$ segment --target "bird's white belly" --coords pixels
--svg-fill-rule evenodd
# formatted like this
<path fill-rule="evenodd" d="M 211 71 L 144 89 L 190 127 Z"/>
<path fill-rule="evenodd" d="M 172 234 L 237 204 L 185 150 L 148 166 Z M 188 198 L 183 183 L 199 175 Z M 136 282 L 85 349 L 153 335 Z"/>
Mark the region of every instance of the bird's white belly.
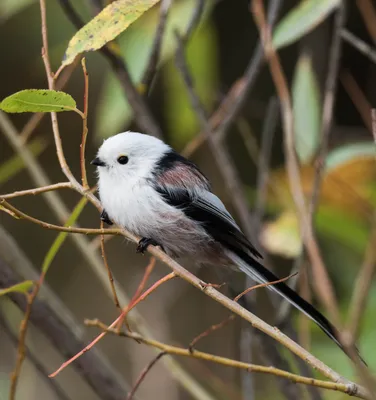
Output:
<path fill-rule="evenodd" d="M 107 190 L 101 183 L 99 187 L 101 200 L 104 208 L 110 218 L 117 224 L 124 227 L 133 233 L 139 236 L 153 239 L 158 243 L 163 246 L 166 251 L 172 255 L 181 255 L 185 253 L 197 253 L 200 247 L 205 246 L 209 238 L 205 231 L 194 221 L 188 218 L 182 211 L 167 204 L 160 196 L 149 184 L 139 182 L 134 184 L 130 183 L 119 187 L 112 185 L 111 190 Z"/>

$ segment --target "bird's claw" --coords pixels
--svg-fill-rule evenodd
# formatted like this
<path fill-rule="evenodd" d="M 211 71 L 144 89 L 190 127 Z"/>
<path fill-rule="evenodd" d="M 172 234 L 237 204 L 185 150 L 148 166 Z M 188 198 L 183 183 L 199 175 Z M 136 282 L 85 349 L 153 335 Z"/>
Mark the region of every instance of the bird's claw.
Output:
<path fill-rule="evenodd" d="M 113 225 L 113 222 L 110 220 L 108 215 L 106 211 L 105 212 L 104 208 L 100 216 L 101 221 L 102 221 L 109 225 Z"/>
<path fill-rule="evenodd" d="M 136 250 L 137 253 L 141 253 L 144 254 L 147 249 L 148 246 L 150 245 L 162 247 L 153 239 L 143 237 L 138 243 Z"/>

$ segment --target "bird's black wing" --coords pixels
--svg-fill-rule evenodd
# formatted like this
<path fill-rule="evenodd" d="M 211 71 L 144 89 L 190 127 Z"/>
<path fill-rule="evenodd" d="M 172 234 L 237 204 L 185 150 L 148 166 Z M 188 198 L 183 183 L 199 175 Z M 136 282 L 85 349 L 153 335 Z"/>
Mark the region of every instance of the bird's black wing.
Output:
<path fill-rule="evenodd" d="M 190 218 L 200 223 L 204 228 L 215 240 L 219 242 L 229 251 L 230 257 L 239 268 L 243 272 L 258 282 L 265 283 L 276 281 L 280 279 L 258 262 L 254 257 L 261 257 L 261 255 L 247 239 L 240 230 L 236 223 L 228 212 L 219 198 L 209 191 L 201 190 L 197 192 L 183 188 L 176 188 L 172 189 L 167 187 L 156 185 L 155 189 L 164 199 L 168 204 L 181 209 Z M 346 352 L 338 338 L 339 336 L 337 331 L 331 323 L 314 307 L 283 282 L 269 285 L 268 288 L 278 293 L 298 309 L 304 313 L 318 325 L 342 350 Z"/>
<path fill-rule="evenodd" d="M 258 258 L 262 258 L 262 256 L 243 234 L 240 229 L 219 198 L 211 192 L 202 189 L 197 191 L 191 190 L 184 188 L 173 188 L 157 185 L 155 188 L 162 196 L 167 203 L 177 208 L 181 208 L 188 217 L 200 223 L 204 228 L 213 238 L 227 247 L 227 245 L 247 253 L 249 253 Z"/>

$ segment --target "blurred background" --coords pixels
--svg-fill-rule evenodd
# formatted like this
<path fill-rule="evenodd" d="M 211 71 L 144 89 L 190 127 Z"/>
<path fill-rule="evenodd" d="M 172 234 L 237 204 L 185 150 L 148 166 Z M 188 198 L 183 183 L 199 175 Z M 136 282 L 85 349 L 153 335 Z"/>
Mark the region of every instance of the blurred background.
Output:
<path fill-rule="evenodd" d="M 275 41 L 292 94 L 295 128 L 295 145 L 301 168 L 301 180 L 305 195 L 310 200 L 318 166 L 323 168 L 319 200 L 313 218 L 316 236 L 338 301 L 343 327 L 357 343 L 371 370 L 376 369 L 376 292 L 372 274 L 376 263 L 374 208 L 375 200 L 375 147 L 372 135 L 371 107 L 376 101 L 376 3 L 370 0 L 344 1 L 265 1 L 265 7 L 279 5 Z M 282 125 L 275 88 L 267 65 L 262 62 L 238 112 L 224 129 L 223 119 L 231 113 L 223 108 L 214 124 L 212 115 L 236 83 L 240 93 L 248 81 L 250 66 L 255 65 L 259 35 L 247 0 L 205 0 L 199 24 L 190 37 L 185 55 L 197 92 L 227 157 L 224 164 L 206 143 L 196 141 L 204 127 L 192 106 L 176 60 L 176 29 L 183 35 L 200 3 L 196 0 L 173 0 L 168 16 L 158 68 L 145 102 L 165 141 L 197 163 L 213 183 L 213 188 L 265 256 L 268 267 L 281 277 L 289 275 L 294 265 L 301 271 L 295 284 L 300 293 L 329 317 L 322 303 L 303 244 L 295 206 L 291 196 L 285 166 Z M 40 316 L 30 326 L 26 340 L 28 352 L 18 384 L 17 399 L 125 399 L 143 369 L 156 354 L 154 349 L 124 338 L 107 337 L 96 346 L 85 367 L 70 366 L 52 380 L 46 376 L 99 333 L 83 325 L 84 318 L 97 318 L 109 324 L 117 317 L 101 256 L 98 238 L 69 236 L 53 261 L 35 307 Z M 250 374 L 215 364 L 166 356 L 154 366 L 136 393 L 136 399 L 291 399 L 313 398 L 341 399 L 347 395 L 297 386 L 269 375 Z M 3 116 L 0 131 L 0 194 L 34 187 L 66 180 L 58 164 L 49 115 L 37 123 L 30 113 Z M 129 321 L 134 331 L 149 335 L 163 342 L 187 347 L 196 335 L 230 315 L 228 311 L 186 283 L 177 279 L 165 284 L 131 312 Z M 41 54 L 40 3 L 33 0 L 0 0 L 0 99 L 25 88 L 48 88 Z M 121 82 L 103 54 L 93 51 L 85 54 L 90 83 L 87 160 L 91 160 L 103 139 L 121 131 L 144 129 L 127 101 Z M 0 213 L 0 286 L 25 279 L 36 279 L 57 233 Z M 286 310 L 280 300 L 261 289 L 247 297 L 253 312 L 289 334 L 321 360 L 349 379 L 357 380 L 356 372 L 344 354 L 317 327 L 294 311 Z M 304 375 L 313 374 L 286 350 L 237 320 L 199 342 L 197 349 L 226 357 L 283 368 Z M 57 70 L 80 21 L 74 21 L 69 4 L 85 24 L 109 2 L 89 0 L 46 0 L 50 58 L 53 70 Z M 146 12 L 109 46 L 125 62 L 136 88 L 142 93 L 142 80 L 149 58 L 160 14 L 158 4 Z M 15 364 L 23 295 L 0 298 L 0 399 L 8 399 L 11 373 Z M 106 242 L 107 258 L 123 295 L 132 298 L 150 258 L 135 254 L 135 245 L 115 236 Z M 30 215 L 52 223 L 63 224 L 81 197 L 75 192 L 63 189 L 54 196 L 28 196 L 10 200 L 12 204 Z M 67 161 L 77 179 L 80 175 L 79 158 L 82 124 L 76 114 L 61 113 L 58 120 Z M 63 90 L 72 95 L 82 110 L 84 83 L 79 61 L 65 70 L 60 78 L 67 81 Z M 77 221 L 81 227 L 99 227 L 99 212 L 88 204 Z M 206 282 L 222 283 L 219 272 L 204 268 L 196 273 Z M 148 284 L 169 272 L 167 266 L 157 263 Z M 334 103 L 332 111 L 328 97 L 327 77 L 332 75 Z M 328 141 L 321 156 L 323 122 L 328 120 Z M 95 170 L 88 165 L 89 184 L 95 185 Z M 230 183 L 225 168 L 236 173 Z M 230 107 L 239 97 L 235 95 L 230 98 Z M 15 126 L 5 127 L 4 117 Z M 93 378 L 103 390 L 93 387 Z M 231 296 L 227 286 L 220 290 Z M 238 195 L 246 209 L 239 207 Z M 49 324 L 62 329 L 53 330 Z"/>

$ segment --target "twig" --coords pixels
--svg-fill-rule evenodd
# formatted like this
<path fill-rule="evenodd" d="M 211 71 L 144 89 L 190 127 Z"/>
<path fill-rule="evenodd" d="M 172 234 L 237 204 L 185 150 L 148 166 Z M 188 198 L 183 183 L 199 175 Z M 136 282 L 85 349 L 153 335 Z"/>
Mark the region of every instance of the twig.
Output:
<path fill-rule="evenodd" d="M 132 79 L 126 66 L 123 60 L 119 57 L 106 45 L 99 50 L 108 60 L 120 83 L 126 97 L 134 113 L 137 122 L 141 129 L 147 133 L 157 137 L 163 137 L 160 128 L 156 122 L 145 102 L 143 98 L 137 90 L 132 81 Z M 81 19 L 74 9 L 69 0 L 59 0 L 59 2 L 70 21 L 75 25 L 78 30 L 82 28 L 85 24 Z"/>
<path fill-rule="evenodd" d="M 42 39 L 43 44 L 42 51 L 42 57 L 46 72 L 49 90 L 55 90 L 55 83 L 50 63 L 48 49 L 47 21 L 46 20 L 46 9 L 45 0 L 40 0 L 41 23 Z M 77 181 L 74 177 L 66 161 L 64 154 L 57 120 L 57 116 L 55 112 L 51 112 L 51 118 L 54 137 L 58 159 L 61 167 L 62 171 L 74 187 L 79 187 L 79 183 Z"/>
<path fill-rule="evenodd" d="M 85 161 L 85 152 L 88 130 L 88 125 L 87 127 L 88 119 L 88 112 L 89 90 L 89 79 L 87 70 L 86 66 L 86 62 L 85 58 L 82 58 L 81 63 L 84 76 L 84 108 L 82 140 L 80 147 L 80 160 L 82 181 L 82 185 L 84 190 L 88 190 L 89 188 L 87 177 Z"/>
<path fill-rule="evenodd" d="M 208 336 L 211 333 L 222 328 L 222 327 L 226 325 L 236 317 L 234 315 L 230 315 L 230 316 L 218 324 L 213 325 L 203 332 L 194 338 L 189 345 L 190 351 L 193 351 L 193 348 L 198 341 L 203 338 Z M 243 296 L 256 289 L 269 286 L 278 283 L 283 282 L 291 278 L 292 276 L 293 275 L 280 279 L 276 281 L 265 283 L 255 285 L 246 289 L 234 298 L 233 301 L 238 302 Z"/>
<path fill-rule="evenodd" d="M 137 288 L 135 293 L 132 297 L 128 305 L 123 308 L 122 310 L 121 319 L 118 325 L 119 330 L 123 322 L 126 318 L 128 313 L 135 305 L 136 300 L 138 299 L 144 289 L 145 285 L 151 274 L 155 266 L 156 261 L 155 257 L 151 257 L 150 261 L 146 268 L 143 276 L 138 287 Z M 127 327 L 130 332 L 131 330 L 129 326 L 127 322 Z"/>
<path fill-rule="evenodd" d="M 328 71 L 325 84 L 321 126 L 321 132 L 319 142 L 318 156 L 316 160 L 316 166 L 311 198 L 308 207 L 308 211 L 310 220 L 309 222 L 312 227 L 313 221 L 313 217 L 318 203 L 321 186 L 326 155 L 327 153 L 329 136 L 332 125 L 334 103 L 337 84 L 339 65 L 342 48 L 341 32 L 346 20 L 346 15 L 345 2 L 342 2 L 336 13 L 333 35 L 328 63 Z"/>
<path fill-rule="evenodd" d="M 32 306 L 37 295 L 44 280 L 45 275 L 46 274 L 42 273 L 39 279 L 35 284 L 32 292 L 26 295 L 27 303 L 25 312 L 24 317 L 21 322 L 19 332 L 18 343 L 17 358 L 15 367 L 11 375 L 11 381 L 9 399 L 14 400 L 16 395 L 16 391 L 19 378 L 23 362 L 25 358 L 26 354 L 26 347 L 25 343 L 27 331 L 31 313 Z"/>
<path fill-rule="evenodd" d="M 249 94 L 257 80 L 259 74 L 264 61 L 264 54 L 261 40 L 258 44 L 248 65 L 244 75 L 244 84 L 241 93 L 236 97 L 225 115 L 223 120 L 216 130 L 216 134 L 220 137 L 224 137 L 238 114 L 241 110 Z M 267 21 L 268 19 L 268 25 L 272 28 L 276 21 L 283 2 L 282 0 L 271 0 L 269 3 Z"/>
<path fill-rule="evenodd" d="M 343 29 L 341 33 L 342 38 L 352 45 L 355 48 L 361 53 L 369 58 L 372 62 L 376 63 L 376 50 L 370 46 L 362 40 L 349 31 L 345 29 Z"/>
<path fill-rule="evenodd" d="M 173 272 L 163 277 L 158 281 L 133 303 L 128 305 L 122 312 L 120 316 L 109 326 L 110 330 L 112 328 L 120 333 L 122 323 L 124 319 L 127 315 L 130 310 L 135 307 L 138 303 L 142 301 L 158 287 L 167 281 L 175 277 L 177 275 Z M 68 360 L 63 363 L 59 368 L 49 375 L 49 377 L 54 378 L 63 370 L 72 363 L 94 347 L 109 331 L 104 331 L 93 340 L 84 348 Z"/>
<path fill-rule="evenodd" d="M 17 217 L 28 221 L 36 224 L 44 228 L 58 231 L 62 232 L 75 233 L 79 233 L 87 235 L 110 234 L 114 234 L 119 235 L 123 234 L 122 230 L 118 229 L 95 229 L 72 227 L 67 227 L 58 225 L 50 224 L 30 216 L 22 212 L 10 204 L 0 197 L 0 205 L 9 210 Z"/>
<path fill-rule="evenodd" d="M 153 358 L 148 365 L 144 368 L 127 398 L 127 400 L 132 400 L 134 397 L 134 395 L 137 390 L 145 378 L 148 373 L 153 367 L 163 356 L 167 354 L 166 352 L 162 351 Z"/>
<path fill-rule="evenodd" d="M 198 25 L 200 21 L 204 9 L 204 5 L 205 1 L 203 0 L 195 0 L 197 1 L 197 5 L 194 9 L 192 16 L 190 20 L 186 31 L 183 37 L 182 38 L 183 43 L 186 44 L 191 37 L 194 31 Z"/>
<path fill-rule="evenodd" d="M 370 133 L 372 133 L 372 119 L 370 111 L 371 110 L 371 106 L 365 94 L 361 89 L 351 73 L 347 70 L 343 70 L 340 75 L 340 80 L 344 88 L 351 99 L 353 103 L 360 115 L 364 124 Z"/>
<path fill-rule="evenodd" d="M 357 0 L 356 3 L 364 21 L 366 27 L 369 33 L 375 44 L 376 44 L 376 28 L 375 24 L 376 18 L 376 11 L 373 3 L 372 0 Z"/>
<path fill-rule="evenodd" d="M 163 39 L 164 34 L 167 20 L 170 8 L 173 0 L 162 0 L 160 7 L 159 20 L 154 37 L 154 41 L 151 50 L 148 63 L 143 76 L 141 80 L 141 84 L 142 92 L 147 95 L 150 91 L 153 80 L 156 74 L 157 69 L 161 51 Z"/>
<path fill-rule="evenodd" d="M 144 300 L 153 292 L 160 286 L 166 282 L 176 277 L 176 276 L 175 272 L 171 272 L 157 281 L 148 289 L 141 295 L 133 300 L 123 311 L 118 322 L 116 326 L 119 330 L 121 327 L 123 321 L 131 310 L 137 305 Z"/>
<path fill-rule="evenodd" d="M 255 210 L 253 216 L 253 220 L 257 232 L 260 228 L 261 222 L 264 213 L 268 184 L 268 179 L 273 138 L 278 123 L 279 115 L 279 101 L 274 97 L 272 97 L 269 102 L 265 118 L 265 121 L 262 132 L 262 143 L 258 161 L 257 190 L 255 205 Z"/>
<path fill-rule="evenodd" d="M 251 225 L 250 215 L 244 191 L 235 166 L 227 150 L 220 140 L 213 137 L 210 124 L 207 117 L 206 112 L 194 88 L 194 84 L 187 65 L 184 53 L 183 42 L 176 33 L 177 41 L 176 64 L 183 78 L 193 108 L 200 121 L 202 128 L 205 132 L 210 148 L 214 156 L 221 173 L 224 179 L 227 190 L 239 216 L 242 226 L 247 236 L 252 238 L 253 232 Z"/>
<path fill-rule="evenodd" d="M 113 295 L 114 305 L 115 303 L 116 308 L 121 309 L 114 282 L 114 280 L 113 275 L 108 263 L 105 250 L 104 241 L 105 236 L 102 234 L 100 237 L 100 239 L 101 253 L 104 264 L 107 271 L 112 293 Z M 104 224 L 101 220 L 100 229 L 104 230 Z"/>
<path fill-rule="evenodd" d="M 0 194 L 0 198 L 4 199 L 8 199 L 29 195 L 36 195 L 38 194 L 65 188 L 72 189 L 72 186 L 70 182 L 62 182 L 60 183 L 54 184 L 42 187 L 31 189 L 24 190 L 20 191 L 16 191 L 12 193 L 6 194 Z"/>
<path fill-rule="evenodd" d="M 348 315 L 347 334 L 350 345 L 353 345 L 357 339 L 361 320 L 365 310 L 368 297 L 376 267 L 376 250 L 375 246 L 376 240 L 376 216 L 375 214 L 364 260 L 357 277 L 350 303 Z"/>
<path fill-rule="evenodd" d="M 20 136 L 22 144 L 26 144 L 32 134 L 38 126 L 42 120 L 48 113 L 35 113 L 29 120 L 24 127 L 20 133 Z M 79 61 L 79 58 L 76 58 L 74 62 L 65 69 L 65 72 L 61 78 L 57 81 L 56 86 L 56 90 L 62 90 L 70 79 Z"/>
<path fill-rule="evenodd" d="M 308 232 L 313 229 L 314 217 L 319 201 L 323 177 L 325 161 L 328 148 L 329 135 L 332 127 L 334 102 L 337 85 L 338 73 L 340 59 L 342 47 L 341 42 L 341 31 L 345 23 L 345 6 L 343 1 L 336 14 L 335 23 L 329 57 L 328 64 L 328 70 L 325 85 L 321 124 L 318 152 L 315 163 L 315 171 L 313 179 L 311 194 L 308 204 L 308 214 L 306 223 L 310 225 L 306 228 Z M 326 305 L 335 298 L 333 288 L 331 288 L 331 283 L 328 277 L 325 277 L 326 273 L 324 268 L 321 268 L 320 274 L 326 283 L 329 294 Z M 284 302 L 280 308 L 279 315 L 279 322 L 282 323 L 288 316 L 292 308 L 290 303 Z M 303 248 L 301 253 L 294 263 L 292 271 L 299 271 L 306 256 L 306 250 L 309 254 L 309 249 Z M 337 310 L 339 306 L 334 306 L 331 311 L 332 317 L 337 319 L 339 324 L 339 319 Z M 316 285 L 316 291 L 319 295 L 323 292 L 318 291 Z M 296 286 L 297 279 L 291 283 Z M 311 237 L 314 239 L 313 232 Z M 296 186 L 295 190 L 299 190 Z"/>
<path fill-rule="evenodd" d="M 295 150 L 293 123 L 293 115 L 290 95 L 286 80 L 277 54 L 272 46 L 270 29 L 266 23 L 262 0 L 252 0 L 252 11 L 263 41 L 266 55 L 268 59 L 271 72 L 281 103 L 283 124 L 285 137 L 284 141 L 286 157 L 286 165 L 289 178 L 289 182 L 292 194 L 298 213 L 302 237 L 310 259 L 314 276 L 315 287 L 321 301 L 328 310 L 337 326 L 340 326 L 340 321 L 338 307 L 334 292 L 318 247 L 307 212 L 304 196 L 301 185 L 300 178 L 299 166 Z"/>
<path fill-rule="evenodd" d="M 228 93 L 210 119 L 210 124 L 214 137 L 223 138 L 240 112 L 256 82 L 264 61 L 263 47 L 262 49 L 261 41 L 257 46 L 243 76 L 233 84 Z M 186 146 L 182 153 L 187 157 L 193 154 L 207 139 L 206 131 L 204 130 Z M 276 20 L 283 2 L 282 0 L 271 0 L 268 12 L 268 19 L 270 26 L 273 26 Z"/>
<path fill-rule="evenodd" d="M 292 382 L 315 386 L 331 390 L 339 391 L 353 396 L 364 398 L 363 395 L 359 396 L 359 393 L 354 393 L 346 384 L 317 380 L 312 378 L 308 378 L 297 375 L 272 367 L 266 367 L 258 365 L 241 362 L 223 357 L 213 355 L 195 350 L 192 352 L 188 349 L 178 347 L 165 344 L 157 341 L 144 338 L 140 335 L 132 333 L 122 332 L 118 332 L 110 327 L 108 327 L 98 320 L 86 320 L 85 323 L 89 326 L 97 327 L 105 332 L 120 336 L 137 340 L 145 344 L 159 349 L 169 354 L 182 356 L 204 360 L 227 366 L 245 370 L 249 372 L 255 372 L 269 374 L 285 378 L 291 380 Z"/>

